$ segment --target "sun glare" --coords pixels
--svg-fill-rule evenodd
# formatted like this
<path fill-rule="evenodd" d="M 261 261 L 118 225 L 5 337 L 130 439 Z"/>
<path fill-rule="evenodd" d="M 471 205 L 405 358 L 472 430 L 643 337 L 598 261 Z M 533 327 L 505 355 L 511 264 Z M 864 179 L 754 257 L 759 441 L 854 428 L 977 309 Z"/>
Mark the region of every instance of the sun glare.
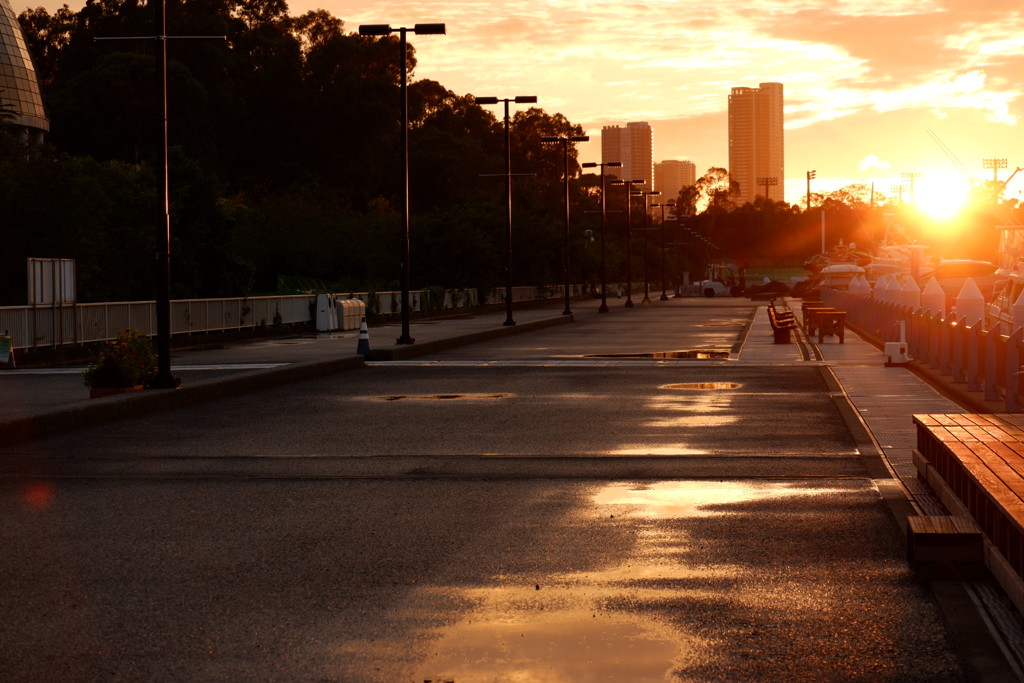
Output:
<path fill-rule="evenodd" d="M 914 190 L 914 203 L 921 212 L 935 219 L 946 220 L 954 218 L 965 207 L 969 193 L 969 182 L 962 178 L 947 176 L 936 175 L 934 176 L 924 176 L 917 180 Z"/>

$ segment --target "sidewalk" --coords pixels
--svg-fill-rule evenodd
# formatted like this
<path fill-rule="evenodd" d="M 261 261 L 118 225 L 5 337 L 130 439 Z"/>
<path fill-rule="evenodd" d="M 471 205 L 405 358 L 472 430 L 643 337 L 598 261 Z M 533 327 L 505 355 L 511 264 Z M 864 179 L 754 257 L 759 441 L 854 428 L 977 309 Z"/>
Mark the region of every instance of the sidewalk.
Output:
<path fill-rule="evenodd" d="M 90 424 L 189 405 L 363 366 L 366 359 L 356 353 L 359 331 L 303 334 L 213 348 L 172 350 L 172 373 L 183 382 L 178 390 L 153 390 L 92 400 L 80 377 L 84 366 L 49 368 L 22 368 L 0 372 L 0 394 L 3 398 L 0 420 L 0 443 L 13 443 L 44 434 L 66 432 Z M 505 326 L 506 311 L 411 322 L 409 330 L 416 343 L 403 347 L 394 343 L 402 332 L 399 322 L 370 327 L 370 346 L 373 361 L 410 358 L 510 334 L 516 334 L 572 321 L 572 316 L 561 315 L 565 303 L 558 301 L 546 306 L 514 310 L 515 326 Z M 573 309 L 597 308 L 597 301 L 573 302 Z"/>

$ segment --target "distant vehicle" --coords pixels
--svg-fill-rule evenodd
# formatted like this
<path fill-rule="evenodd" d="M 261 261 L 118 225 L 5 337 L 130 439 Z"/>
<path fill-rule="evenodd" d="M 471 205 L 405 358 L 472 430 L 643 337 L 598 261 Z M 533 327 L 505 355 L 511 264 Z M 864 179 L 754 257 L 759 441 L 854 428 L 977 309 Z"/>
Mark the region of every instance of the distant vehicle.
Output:
<path fill-rule="evenodd" d="M 708 265 L 707 279 L 701 281 L 699 285 L 700 294 L 705 297 L 710 298 L 717 296 L 738 296 L 742 293 L 742 289 L 734 273 L 733 267 L 717 264 Z"/>

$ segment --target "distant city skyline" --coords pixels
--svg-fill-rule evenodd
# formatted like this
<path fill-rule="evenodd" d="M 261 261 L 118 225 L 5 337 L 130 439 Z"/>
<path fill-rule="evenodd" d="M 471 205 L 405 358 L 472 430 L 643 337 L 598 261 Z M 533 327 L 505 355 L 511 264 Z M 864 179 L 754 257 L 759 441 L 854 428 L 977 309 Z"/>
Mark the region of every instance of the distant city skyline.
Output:
<path fill-rule="evenodd" d="M 1024 138 L 1019 127 L 1024 111 L 1024 12 L 1005 0 L 980 3 L 972 0 L 805 0 L 799 3 L 772 2 L 755 8 L 740 0 L 699 3 L 652 2 L 640 15 L 635 7 L 618 3 L 581 3 L 564 0 L 529 5 L 501 0 L 360 0 L 290 0 L 292 16 L 321 7 L 344 21 L 346 31 L 356 31 L 360 23 L 447 23 L 447 36 L 430 40 L 411 39 L 418 57 L 413 79 L 434 79 L 457 94 L 487 94 L 496 90 L 538 95 L 538 106 L 584 126 L 592 143 L 580 146 L 581 158 L 598 159 L 601 127 L 628 121 L 647 121 L 655 131 L 654 156 L 656 160 L 687 158 L 696 163 L 698 176 L 713 166 L 728 166 L 727 98 L 732 85 L 776 81 L 786 83 L 786 197 L 796 203 L 805 192 L 805 171 L 817 170 L 813 192 L 826 192 L 853 182 L 876 185 L 885 194 L 904 172 L 919 172 L 918 197 L 966 189 L 970 175 L 984 179 L 983 158 L 1008 158 L 1010 169 L 1024 165 Z M 1024 172 L 1007 189 L 1015 199 L 1024 191 Z M 949 156 L 928 132 L 934 133 L 967 171 Z M 12 1 L 15 12 L 40 4 Z M 43 5 L 53 12 L 64 2 L 50 0 Z M 76 12 L 85 3 L 75 0 L 68 5 Z"/>

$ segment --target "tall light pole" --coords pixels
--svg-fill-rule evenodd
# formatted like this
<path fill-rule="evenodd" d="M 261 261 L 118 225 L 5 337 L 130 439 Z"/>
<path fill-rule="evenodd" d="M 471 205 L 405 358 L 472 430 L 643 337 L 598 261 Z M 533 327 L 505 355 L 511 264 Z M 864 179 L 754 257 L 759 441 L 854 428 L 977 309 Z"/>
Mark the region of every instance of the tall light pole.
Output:
<path fill-rule="evenodd" d="M 388 24 L 359 25 L 359 34 L 366 36 L 381 36 L 399 32 L 399 58 L 401 69 L 400 90 L 402 122 L 402 178 L 403 234 L 401 296 L 401 334 L 395 343 L 401 345 L 410 345 L 415 342 L 410 333 L 410 284 L 411 278 L 410 255 L 410 215 L 409 168 L 409 131 L 407 65 L 407 33 L 432 35 L 445 34 L 446 28 L 444 23 L 433 23 L 429 24 L 415 24 L 413 28 L 403 27 L 393 28 Z"/>
<path fill-rule="evenodd" d="M 651 196 L 657 196 L 662 193 L 659 191 L 634 191 L 632 195 L 642 197 L 644 205 L 643 252 L 644 263 L 643 267 L 644 279 L 644 296 L 641 303 L 647 305 L 652 303 L 649 297 L 648 258 L 648 251 L 647 247 L 648 243 L 647 233 L 649 232 L 649 213 L 648 198 Z"/>
<path fill-rule="evenodd" d="M 915 180 L 921 177 L 921 173 L 917 172 L 903 172 L 901 175 L 901 180 L 909 182 L 910 200 L 911 204 L 915 204 L 914 189 Z"/>
<path fill-rule="evenodd" d="M 510 123 L 509 106 L 510 102 L 521 103 L 537 103 L 537 96 L 517 96 L 513 98 L 481 97 L 474 98 L 477 104 L 496 104 L 500 101 L 504 103 L 505 176 L 506 182 L 506 304 L 506 319 L 502 325 L 506 326 L 512 326 L 516 324 L 512 312 L 512 216 L 511 166 L 510 155 Z"/>
<path fill-rule="evenodd" d="M 561 143 L 563 148 L 564 172 L 565 235 L 564 256 L 564 285 L 565 289 L 564 296 L 565 306 L 562 315 L 571 315 L 570 300 L 570 203 L 569 170 L 569 146 L 571 142 L 589 142 L 589 136 L 578 135 L 565 137 L 553 136 L 542 136 L 541 141 L 547 143 Z"/>
<path fill-rule="evenodd" d="M 632 286 L 631 259 L 631 219 L 632 185 L 643 185 L 646 181 L 642 179 L 636 179 L 632 180 L 616 180 L 610 184 L 624 186 L 626 191 L 626 268 L 627 290 L 627 299 L 625 303 L 625 307 L 630 308 L 634 307 L 631 295 Z"/>
<path fill-rule="evenodd" d="M 998 183 L 998 170 L 1008 168 L 1008 159 L 1004 158 L 987 158 L 983 160 L 983 168 L 988 169 L 992 169 L 994 174 L 994 182 Z"/>
<path fill-rule="evenodd" d="M 603 163 L 589 162 L 582 164 L 582 168 L 591 168 L 600 167 L 601 189 L 601 266 L 600 270 L 601 276 L 601 303 L 599 307 L 599 313 L 608 313 L 609 309 L 607 304 L 606 289 L 606 258 L 605 243 L 606 221 L 606 197 L 605 174 L 605 167 L 621 167 L 622 163 L 617 161 Z"/>
<path fill-rule="evenodd" d="M 661 275 L 662 293 L 660 297 L 661 302 L 669 299 L 666 292 L 666 279 L 665 275 L 666 251 L 665 226 L 666 219 L 665 210 L 668 207 L 676 207 L 676 201 L 670 201 L 662 203 L 652 203 L 650 208 L 661 207 Z"/>
<path fill-rule="evenodd" d="M 166 4 L 163 0 L 155 0 L 153 4 L 156 35 L 143 37 L 128 36 L 96 37 L 95 41 L 134 40 L 155 40 L 156 47 L 157 98 L 160 102 L 161 152 L 160 208 L 159 215 L 161 245 L 158 254 L 157 292 L 155 306 L 157 333 L 156 332 L 157 373 L 149 385 L 154 388 L 177 388 L 181 381 L 172 375 L 170 359 L 171 341 L 171 314 L 170 291 L 171 269 L 171 231 L 169 169 L 168 88 L 167 59 L 167 41 L 172 40 L 211 39 L 225 41 L 227 36 L 171 36 L 167 35 Z"/>
<path fill-rule="evenodd" d="M 757 177 L 757 184 L 765 186 L 765 198 L 770 200 L 769 187 L 778 185 L 778 177 Z"/>
<path fill-rule="evenodd" d="M 809 212 L 811 203 L 811 185 L 810 181 L 816 177 L 816 170 L 811 170 L 806 172 L 807 189 L 806 200 L 806 211 Z"/>

